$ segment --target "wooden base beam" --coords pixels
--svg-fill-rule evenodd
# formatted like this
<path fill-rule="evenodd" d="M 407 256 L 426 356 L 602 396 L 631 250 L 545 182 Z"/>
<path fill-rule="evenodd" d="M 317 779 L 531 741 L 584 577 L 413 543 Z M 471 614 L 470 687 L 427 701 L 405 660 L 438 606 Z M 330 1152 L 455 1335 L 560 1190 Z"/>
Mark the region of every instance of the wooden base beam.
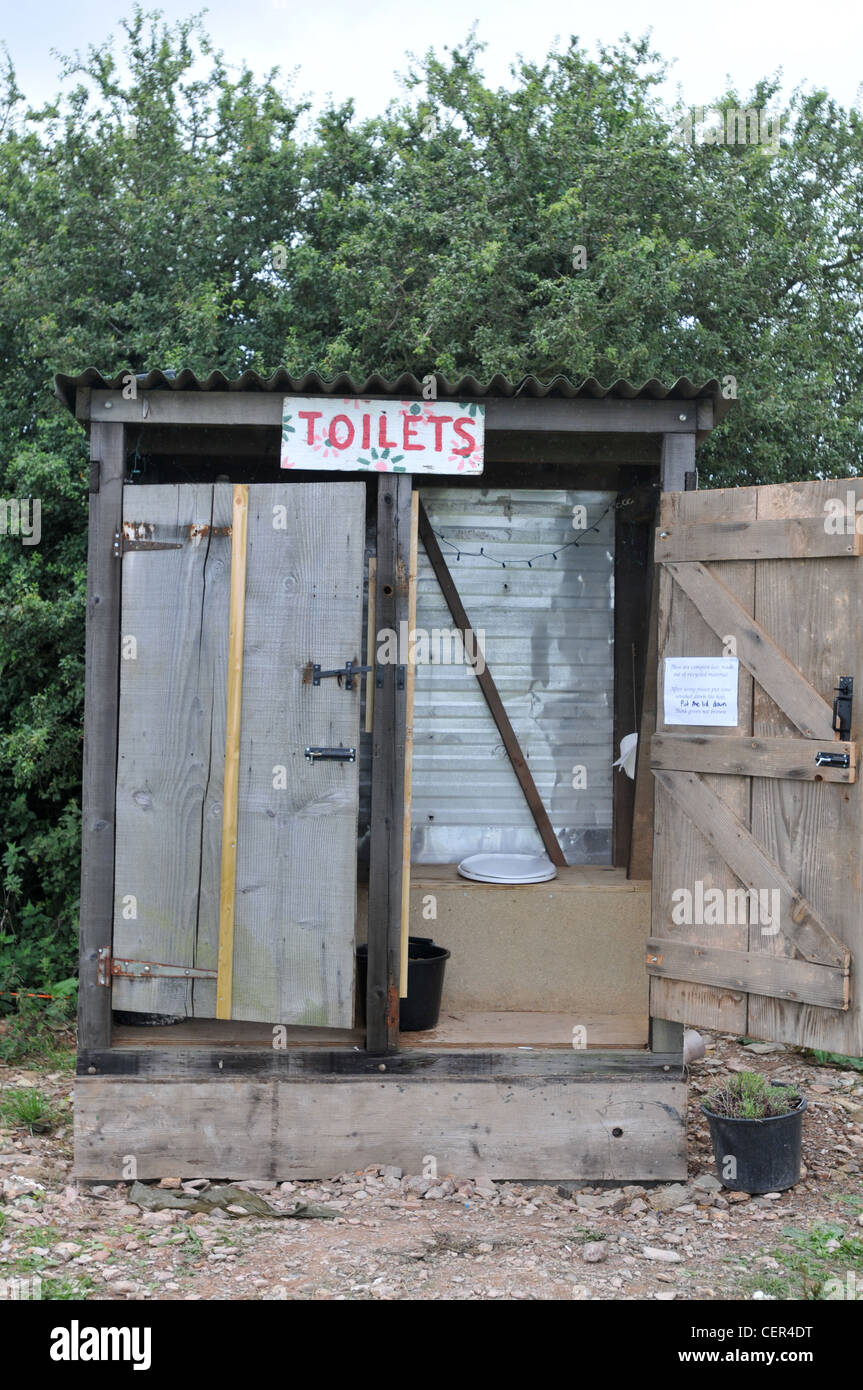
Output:
<path fill-rule="evenodd" d="M 206 1082 L 170 1079 L 81 1077 L 76 1092 L 75 1174 L 79 1179 L 120 1180 L 128 1175 L 128 1155 L 135 1155 L 139 1180 L 170 1176 L 270 1180 L 321 1178 L 374 1164 L 396 1164 L 409 1174 L 420 1174 L 432 1155 L 441 1176 L 487 1175 L 500 1179 L 620 1181 L 681 1179 L 686 1175 L 685 1082 L 648 1071 L 621 1079 L 585 1074 L 538 1084 L 535 1077 L 484 1078 L 383 1076 L 285 1080 L 222 1078 Z"/>

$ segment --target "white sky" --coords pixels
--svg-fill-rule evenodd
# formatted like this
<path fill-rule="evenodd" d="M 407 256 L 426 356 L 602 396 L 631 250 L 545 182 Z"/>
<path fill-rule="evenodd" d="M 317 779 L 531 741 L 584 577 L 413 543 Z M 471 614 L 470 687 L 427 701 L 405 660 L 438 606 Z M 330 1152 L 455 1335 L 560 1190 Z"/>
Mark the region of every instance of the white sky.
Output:
<path fill-rule="evenodd" d="M 244 61 L 259 74 L 277 63 L 286 74 L 300 68 L 293 95 L 311 95 L 318 105 L 330 92 L 337 101 L 354 96 L 360 115 L 377 114 L 399 90 L 395 74 L 406 69 L 405 52 L 459 45 L 476 19 L 479 37 L 488 44 L 484 58 L 485 75 L 496 85 L 507 83 L 509 65 L 517 53 L 538 61 L 559 37 L 564 45 L 573 31 L 592 54 L 597 42 L 614 43 L 626 32 L 638 37 L 651 27 L 653 45 L 666 60 L 676 59 L 665 95 L 672 101 L 679 83 L 687 104 L 709 106 L 730 79 L 744 97 L 759 78 L 783 69 L 784 88 L 821 86 L 845 106 L 855 104 L 863 77 L 863 7 L 858 0 L 760 0 L 714 0 L 713 4 L 629 0 L 579 7 L 552 0 L 420 0 L 416 4 L 387 0 L 324 0 L 317 5 L 290 0 L 209 0 L 205 24 L 230 64 Z M 121 9 L 96 0 L 39 0 L 34 4 L 0 0 L 0 37 L 6 41 L 25 95 L 35 104 L 55 94 L 58 84 L 53 48 L 65 53 L 103 43 L 116 28 Z M 202 9 L 191 0 L 164 0 L 157 7 L 171 21 Z"/>

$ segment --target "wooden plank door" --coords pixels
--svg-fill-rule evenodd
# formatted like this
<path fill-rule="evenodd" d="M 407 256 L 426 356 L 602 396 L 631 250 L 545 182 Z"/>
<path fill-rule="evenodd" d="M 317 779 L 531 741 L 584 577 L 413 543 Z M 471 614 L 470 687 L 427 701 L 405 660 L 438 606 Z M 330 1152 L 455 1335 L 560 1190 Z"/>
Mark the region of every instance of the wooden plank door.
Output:
<path fill-rule="evenodd" d="M 311 663 L 329 669 L 360 661 L 365 513 L 364 483 L 251 485 L 249 489 L 244 614 L 230 1018 L 346 1028 L 353 1022 L 358 761 L 307 760 L 307 747 L 359 748 L 359 690 L 330 678 L 315 686 L 306 676 Z M 125 488 L 123 515 L 129 543 L 175 547 L 125 549 L 123 556 L 113 962 L 139 962 L 113 978 L 115 1009 L 214 1018 L 219 945 L 233 487 L 218 484 Z M 178 973 L 145 972 L 141 962 Z"/>
<path fill-rule="evenodd" d="M 863 887 L 860 870 L 863 828 L 856 742 L 863 696 L 863 573 L 854 507 L 863 496 L 863 483 L 831 481 L 663 495 L 655 553 L 659 568 L 659 650 L 657 728 L 650 747 L 655 793 L 652 930 L 647 955 L 651 1016 L 856 1055 L 863 1051 L 863 1026 L 852 966 L 863 954 Z M 700 714 L 664 706 L 670 659 L 681 658 L 737 659 L 737 723 L 686 723 Z M 843 676 L 853 677 L 856 696 L 850 730 L 842 740 L 834 727 L 834 692 Z M 839 503 L 850 519 L 836 524 Z"/>

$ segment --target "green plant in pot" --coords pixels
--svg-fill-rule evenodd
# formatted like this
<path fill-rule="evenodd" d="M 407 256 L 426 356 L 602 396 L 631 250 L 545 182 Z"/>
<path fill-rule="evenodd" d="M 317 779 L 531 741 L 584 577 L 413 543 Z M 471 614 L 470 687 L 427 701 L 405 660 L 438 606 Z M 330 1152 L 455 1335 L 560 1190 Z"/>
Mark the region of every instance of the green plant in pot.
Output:
<path fill-rule="evenodd" d="M 740 1071 L 709 1092 L 701 1107 L 708 1121 L 719 1176 L 725 1186 L 731 1190 L 759 1193 L 785 1190 L 799 1181 L 801 1168 L 802 1118 L 807 1102 L 796 1087 L 782 1083 L 772 1083 L 760 1073 Z"/>

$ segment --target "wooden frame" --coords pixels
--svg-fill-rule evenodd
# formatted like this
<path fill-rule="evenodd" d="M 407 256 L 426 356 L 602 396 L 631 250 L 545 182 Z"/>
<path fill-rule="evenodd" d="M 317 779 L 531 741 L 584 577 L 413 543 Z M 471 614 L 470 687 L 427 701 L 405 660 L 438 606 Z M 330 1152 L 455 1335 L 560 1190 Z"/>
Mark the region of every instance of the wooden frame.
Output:
<path fill-rule="evenodd" d="M 113 780 L 116 761 L 117 687 L 121 569 L 112 552 L 113 533 L 120 526 L 126 430 L 130 422 L 167 434 L 181 424 L 207 433 L 210 445 L 225 429 L 266 432 L 280 420 L 280 394 L 149 392 L 127 401 L 120 392 L 78 389 L 77 418 L 90 421 L 93 467 L 88 592 L 88 666 L 85 750 L 81 957 L 81 1038 L 84 1052 L 111 1044 L 110 991 L 95 983 L 98 950 L 110 949 L 113 884 Z M 398 1048 L 397 1004 L 400 946 L 398 923 L 402 893 L 399 842 L 403 827 L 405 706 L 391 679 L 376 695 L 374 715 L 373 826 L 370 849 L 369 978 L 367 1001 L 367 1050 L 372 1056 Z M 625 438 L 631 435 L 630 457 L 643 454 L 647 438 L 660 447 L 664 488 L 692 486 L 696 432 L 712 426 L 711 401 L 517 398 L 487 400 L 487 429 L 512 439 L 515 457 L 518 439 L 612 434 L 621 441 L 619 457 L 626 454 Z M 379 480 L 377 569 L 374 593 L 377 625 L 398 629 L 408 614 L 410 480 L 396 475 Z M 619 781 L 615 809 L 614 862 L 627 862 L 636 789 Z M 615 737 L 625 732 L 622 702 L 633 697 L 632 680 L 620 680 L 632 621 L 625 632 L 616 616 L 619 658 L 615 686 Z M 619 613 L 642 579 L 634 571 L 625 577 Z M 610 465 L 590 480 L 598 484 Z"/>
<path fill-rule="evenodd" d="M 400 667 L 386 667 L 383 685 L 376 693 L 373 716 L 372 786 L 371 791 L 372 821 L 370 838 L 368 960 L 366 1011 L 367 1050 L 374 1054 L 391 1052 L 398 1047 L 402 892 L 402 874 L 406 716 L 405 691 L 397 689 Z M 378 483 L 377 516 L 377 557 L 375 571 L 375 610 L 378 629 L 390 629 L 398 634 L 409 617 L 409 584 L 411 537 L 411 476 L 382 474 Z"/>
<path fill-rule="evenodd" d="M 77 1173 L 81 1176 L 118 1177 L 117 1153 L 135 1151 L 143 1178 L 219 1169 L 232 1177 L 291 1176 L 364 1161 L 414 1161 L 413 1152 L 444 1154 L 443 1164 L 480 1164 L 494 1176 L 669 1179 L 686 1173 L 682 1025 L 653 1018 L 649 1052 L 625 1046 L 586 1051 L 564 1048 L 398 1048 L 407 718 L 398 668 L 388 667 L 372 702 L 372 826 L 370 835 L 368 965 L 365 1047 L 298 1044 L 281 1050 L 210 1040 L 202 1044 L 112 1042 L 111 991 L 97 980 L 98 953 L 112 950 L 115 791 L 122 566 L 113 553 L 114 532 L 121 528 L 127 428 L 133 426 L 145 452 L 236 458 L 231 481 L 263 481 L 260 461 L 275 479 L 282 394 L 257 391 L 144 391 L 129 401 L 119 391 L 77 389 L 76 415 L 90 426 L 92 467 L 87 608 L 87 704 L 85 724 Z M 712 400 L 544 398 L 485 398 L 488 466 L 513 484 L 551 487 L 574 486 L 623 491 L 642 481 L 676 491 L 695 485 L 695 440 L 713 426 Z M 649 612 L 651 559 L 620 555 L 616 559 L 615 740 L 649 716 L 652 702 Z M 382 474 L 377 480 L 377 545 L 371 595 L 372 629 L 393 628 L 409 619 L 411 478 Z M 636 784 L 616 780 L 613 863 L 635 865 L 653 825 L 641 776 L 650 748 L 643 748 Z M 477 1113 L 496 1117 L 494 1135 L 470 1144 Z M 323 1116 L 331 1150 L 297 1116 Z M 608 1114 L 620 1112 L 620 1138 L 609 1138 Z M 217 1163 L 207 1137 L 214 1115 L 220 1156 Z M 653 522 L 646 514 L 640 525 L 647 541 Z"/>
<path fill-rule="evenodd" d="M 123 487 L 125 471 L 125 426 L 113 423 L 93 425 L 90 442 L 91 470 L 88 551 L 84 749 L 82 789 L 82 852 L 80 921 L 79 1048 L 111 1046 L 111 991 L 98 983 L 98 953 L 112 948 L 114 872 L 115 791 L 119 695 L 119 666 L 122 566 L 114 551 L 115 538 L 121 532 Z"/>
<path fill-rule="evenodd" d="M 669 442 L 664 447 L 670 472 L 682 474 L 693 467 L 695 432 L 709 431 L 713 425 L 713 401 L 705 399 L 678 400 L 626 399 L 607 397 L 599 399 L 515 396 L 507 398 L 485 397 L 486 430 L 551 431 L 594 434 L 627 433 L 663 435 L 668 441 L 674 436 L 691 437 L 693 446 L 683 445 L 679 451 Z M 187 392 L 164 390 L 141 392 L 137 398 L 126 399 L 121 390 L 80 390 L 76 413 L 80 420 L 104 421 L 108 411 L 112 422 L 144 427 L 225 425 L 282 428 L 282 392 Z"/>

